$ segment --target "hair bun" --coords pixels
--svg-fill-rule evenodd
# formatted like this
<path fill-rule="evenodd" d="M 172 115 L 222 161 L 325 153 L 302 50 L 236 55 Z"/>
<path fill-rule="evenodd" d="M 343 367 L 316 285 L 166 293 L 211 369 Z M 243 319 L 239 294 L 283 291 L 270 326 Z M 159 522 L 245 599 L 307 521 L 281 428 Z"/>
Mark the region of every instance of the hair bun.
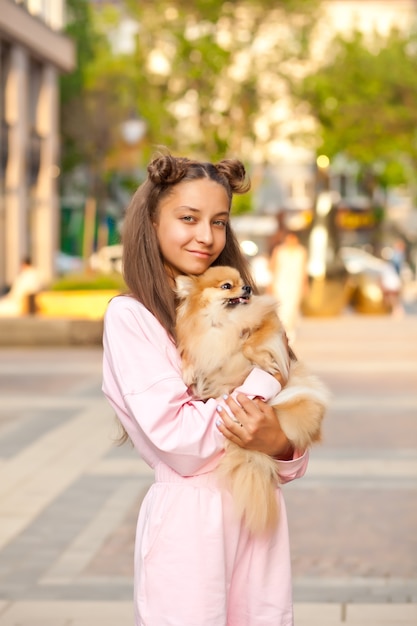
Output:
<path fill-rule="evenodd" d="M 226 178 L 233 193 L 243 194 L 249 190 L 251 185 L 249 178 L 247 177 L 244 165 L 240 160 L 234 159 L 224 159 L 215 165 L 218 172 Z"/>
<path fill-rule="evenodd" d="M 159 155 L 152 160 L 148 165 L 147 170 L 149 178 L 153 184 L 173 184 L 179 182 L 185 175 L 187 171 L 187 164 L 189 163 L 189 159 L 183 158 L 177 158 L 170 155 Z"/>

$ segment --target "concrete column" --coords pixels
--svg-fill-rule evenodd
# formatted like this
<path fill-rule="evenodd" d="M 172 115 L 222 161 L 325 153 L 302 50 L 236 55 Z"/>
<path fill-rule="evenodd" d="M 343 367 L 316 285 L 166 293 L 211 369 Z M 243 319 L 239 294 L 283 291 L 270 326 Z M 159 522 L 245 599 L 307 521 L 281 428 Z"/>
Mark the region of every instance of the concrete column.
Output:
<path fill-rule="evenodd" d="M 16 45 L 11 47 L 10 56 L 10 65 L 6 82 L 5 105 L 5 118 L 9 128 L 9 150 L 4 189 L 5 193 L 4 203 L 5 217 L 5 235 L 6 283 L 11 284 L 19 271 L 22 258 L 28 253 L 28 225 L 27 221 L 28 195 L 26 176 L 26 155 L 28 128 L 27 120 L 28 84 L 28 58 L 24 49 Z"/>
<path fill-rule="evenodd" d="M 56 69 L 50 65 L 45 65 L 42 70 L 41 85 L 36 115 L 36 129 L 41 138 L 40 168 L 37 183 L 34 191 L 33 216 L 33 233 L 32 240 L 34 248 L 34 261 L 48 283 L 53 277 L 55 252 L 59 249 L 59 203 L 57 189 L 57 180 L 59 173 L 58 162 L 58 109 L 59 105 L 58 92 L 58 77 Z"/>
<path fill-rule="evenodd" d="M 0 177 L 0 287 L 4 286 L 6 282 L 5 275 L 6 268 L 5 267 L 5 218 L 4 195 L 4 172 L 1 170 Z M 6 68 L 3 55 L 1 53 L 1 47 L 0 50 L 0 122 L 2 126 L 0 130 L 0 155 L 2 151 L 7 149 L 7 140 L 6 131 L 3 127 L 4 113 L 4 95 L 5 74 Z"/>

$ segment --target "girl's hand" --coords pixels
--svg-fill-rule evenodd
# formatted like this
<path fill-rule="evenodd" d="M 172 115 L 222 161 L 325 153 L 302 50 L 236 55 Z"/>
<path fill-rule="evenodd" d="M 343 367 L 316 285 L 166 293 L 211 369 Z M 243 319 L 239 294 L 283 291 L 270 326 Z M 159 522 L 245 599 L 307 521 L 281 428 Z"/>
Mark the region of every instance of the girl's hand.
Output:
<path fill-rule="evenodd" d="M 227 396 L 224 400 L 234 417 L 229 416 L 227 411 L 219 405 L 218 410 L 220 418 L 217 422 L 217 427 L 226 438 L 243 448 L 262 452 L 281 460 L 292 460 L 294 449 L 281 428 L 273 408 L 263 401 L 256 398 L 252 400 L 243 394 L 237 394 L 237 403 L 231 396 Z"/>

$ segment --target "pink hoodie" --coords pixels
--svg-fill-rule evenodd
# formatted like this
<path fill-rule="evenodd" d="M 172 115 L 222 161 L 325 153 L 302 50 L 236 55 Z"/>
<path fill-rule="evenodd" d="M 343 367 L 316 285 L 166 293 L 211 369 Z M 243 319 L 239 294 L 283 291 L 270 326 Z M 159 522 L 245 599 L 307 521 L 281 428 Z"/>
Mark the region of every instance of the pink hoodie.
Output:
<path fill-rule="evenodd" d="M 218 399 L 194 400 L 181 377 L 181 363 L 177 350 L 164 329 L 150 312 L 133 298 L 122 296 L 111 300 L 106 313 L 104 328 L 103 391 L 142 458 L 155 470 L 156 482 L 149 491 L 141 507 L 137 531 L 135 557 L 135 626 L 292 626 L 291 578 L 287 522 L 281 490 L 277 490 L 281 511 L 279 524 L 273 536 L 258 538 L 248 536 L 240 521 L 233 517 L 233 504 L 228 493 L 218 488 L 212 471 L 223 451 L 224 439 L 216 426 Z M 255 369 L 240 388 L 241 392 L 270 399 L 279 391 L 279 384 L 272 376 Z M 282 484 L 305 474 L 308 452 L 294 455 L 293 461 L 277 461 Z"/>

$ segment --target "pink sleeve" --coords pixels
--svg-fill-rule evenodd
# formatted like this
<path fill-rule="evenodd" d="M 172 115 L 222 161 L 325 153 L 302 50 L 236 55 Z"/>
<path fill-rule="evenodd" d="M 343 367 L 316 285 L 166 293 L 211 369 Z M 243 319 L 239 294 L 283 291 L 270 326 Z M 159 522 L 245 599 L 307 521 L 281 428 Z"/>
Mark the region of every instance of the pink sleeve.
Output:
<path fill-rule="evenodd" d="M 281 385 L 273 376 L 262 370 L 255 367 L 248 375 L 243 383 L 233 391 L 231 395 L 237 403 L 237 394 L 241 393 L 251 398 L 257 397 L 267 402 L 276 396 L 281 389 Z M 219 403 L 228 414 L 233 417 L 233 415 L 228 405 L 224 402 L 223 398 L 219 398 Z"/>
<path fill-rule="evenodd" d="M 258 368 L 254 368 L 249 374 L 242 385 L 240 387 L 236 388 L 232 395 L 235 397 L 237 393 L 242 393 L 252 398 L 256 396 L 266 401 L 271 400 L 281 389 L 281 384 L 273 376 Z"/>
<path fill-rule="evenodd" d="M 278 466 L 278 473 L 282 484 L 290 482 L 293 480 L 303 477 L 307 469 L 309 458 L 309 450 L 301 451 L 296 450 L 294 453 L 293 459 L 288 461 L 277 460 L 276 462 Z"/>
<path fill-rule="evenodd" d="M 224 441 L 215 424 L 217 402 L 213 399 L 205 403 L 193 401 L 182 379 L 179 365 L 176 361 L 176 351 L 166 332 L 153 316 L 139 303 L 128 297 L 119 297 L 111 301 L 106 312 L 104 323 L 103 392 L 111 403 L 134 445 L 151 468 L 163 462 L 182 475 L 193 475 L 222 452 Z"/>

